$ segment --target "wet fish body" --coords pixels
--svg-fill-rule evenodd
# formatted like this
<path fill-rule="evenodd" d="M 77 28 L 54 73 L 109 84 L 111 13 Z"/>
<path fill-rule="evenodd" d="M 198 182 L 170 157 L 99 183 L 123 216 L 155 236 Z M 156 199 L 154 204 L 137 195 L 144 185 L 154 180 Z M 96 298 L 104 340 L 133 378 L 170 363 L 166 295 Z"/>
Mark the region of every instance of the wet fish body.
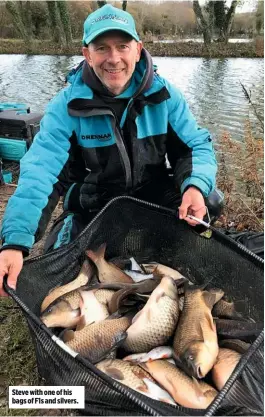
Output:
<path fill-rule="evenodd" d="M 198 381 L 194 378 L 191 378 L 173 364 L 164 359 L 160 360 L 150 361 L 139 365 L 148 371 L 151 375 L 173 398 L 180 406 L 197 409 L 205 409 L 209 406 L 216 396 L 217 392 L 214 388 L 202 381 Z"/>
<path fill-rule="evenodd" d="M 80 290 L 73 290 L 66 294 L 65 294 L 58 298 L 44 310 L 40 317 L 40 318 L 47 327 L 69 327 L 67 328 L 75 327 L 80 319 L 81 315 L 81 306 L 83 302 L 82 296 Z"/>
<path fill-rule="evenodd" d="M 214 383 L 218 390 L 222 389 L 234 370 L 241 358 L 241 354 L 233 350 L 224 348 L 220 348 L 218 354 L 216 363 L 212 370 L 212 378 Z"/>
<path fill-rule="evenodd" d="M 102 360 L 111 352 L 121 344 L 126 337 L 126 330 L 130 325 L 131 321 L 131 317 L 123 317 L 115 319 L 106 319 L 89 325 L 80 330 L 74 332 L 70 331 L 64 334 L 64 342 L 73 350 L 89 360 L 93 363 L 96 363 Z"/>
<path fill-rule="evenodd" d="M 161 276 L 169 276 L 175 280 L 181 279 L 185 278 L 181 273 L 169 267 L 162 264 L 156 263 L 150 263 L 148 264 L 142 264 L 142 266 L 144 270 L 147 274 L 155 274 L 156 276 L 160 275 Z"/>
<path fill-rule="evenodd" d="M 105 260 L 104 255 L 105 257 L 106 244 L 104 244 L 99 247 L 97 251 L 89 250 L 86 251 L 87 256 L 93 261 L 97 268 L 99 281 L 105 283 L 114 282 L 133 283 L 132 278 L 125 274 L 121 269 L 110 263 Z"/>
<path fill-rule="evenodd" d="M 122 359 L 124 360 L 136 363 L 142 363 L 154 360 L 160 359 L 171 358 L 173 355 L 173 351 L 172 347 L 168 346 L 160 346 L 153 349 L 149 352 L 142 353 L 129 355 Z"/>
<path fill-rule="evenodd" d="M 234 302 L 233 301 L 229 301 L 223 298 L 217 302 L 214 306 L 212 310 L 212 313 L 213 317 L 224 318 L 243 320 L 245 320 L 240 312 L 236 311 L 236 307 Z"/>
<path fill-rule="evenodd" d="M 163 345 L 167 342 L 174 332 L 177 324 L 179 314 L 177 286 L 175 285 L 175 281 L 170 277 L 164 277 L 156 288 L 152 293 L 148 301 L 142 309 L 133 319 L 132 325 L 127 329 L 127 338 L 123 345 L 126 350 L 135 353 L 139 353 L 149 351 L 155 347 Z"/>
<path fill-rule="evenodd" d="M 102 290 L 96 291 L 81 291 L 82 302 L 81 311 L 82 323 L 82 327 L 98 321 L 105 320 L 109 316 L 109 312 L 106 304 L 100 303 L 98 299 L 101 295 L 97 293 Z"/>
<path fill-rule="evenodd" d="M 84 285 L 87 285 L 91 279 L 94 273 L 94 267 L 88 262 L 87 258 L 84 262 L 78 275 L 75 279 L 67 284 L 52 289 L 42 302 L 41 308 L 41 312 L 42 312 L 54 301 L 58 298 L 65 294 L 78 288 Z"/>
<path fill-rule="evenodd" d="M 175 358 L 182 368 L 184 368 L 188 375 L 198 378 L 202 378 L 210 371 L 216 360 L 218 353 L 218 345 L 216 329 L 212 316 L 211 311 L 213 305 L 223 294 L 219 289 L 217 293 L 202 290 L 196 287 L 192 288 L 188 287 L 185 294 L 183 310 L 182 310 L 174 338 L 173 346 Z"/>
<path fill-rule="evenodd" d="M 154 399 L 168 403 L 173 405 L 177 405 L 176 404 L 172 397 L 164 390 L 156 384 L 154 380 L 150 375 L 150 374 L 140 367 L 134 364 L 121 360 L 115 359 L 117 360 L 106 360 L 101 362 L 96 365 L 98 369 L 105 373 L 119 382 L 133 389 L 138 392 L 147 396 Z"/>
<path fill-rule="evenodd" d="M 43 312 L 40 318 L 47 327 L 57 327 L 72 328 L 76 326 L 82 327 L 93 322 L 103 320 L 109 316 L 108 309 L 106 305 L 100 302 L 97 298 L 100 298 L 100 292 L 93 290 L 87 291 L 82 289 L 85 287 L 80 287 L 58 298 Z M 110 291 L 109 298 L 113 295 L 114 291 Z M 103 299 L 102 295 L 100 299 Z"/>
<path fill-rule="evenodd" d="M 123 271 L 127 274 L 126 275 L 130 276 L 135 283 L 140 282 L 144 280 L 154 278 L 154 275 L 152 274 L 145 274 L 141 272 L 132 270 L 125 270 Z"/>
<path fill-rule="evenodd" d="M 151 279 L 142 281 L 137 285 L 129 285 L 125 288 L 123 288 L 115 292 L 115 293 L 112 297 L 109 303 L 109 310 L 111 314 L 118 310 L 122 303 L 124 299 L 131 295 L 137 294 L 141 295 L 141 293 L 146 293 L 146 292 L 150 293 L 157 287 L 160 282 L 160 280 L 154 279 Z"/>

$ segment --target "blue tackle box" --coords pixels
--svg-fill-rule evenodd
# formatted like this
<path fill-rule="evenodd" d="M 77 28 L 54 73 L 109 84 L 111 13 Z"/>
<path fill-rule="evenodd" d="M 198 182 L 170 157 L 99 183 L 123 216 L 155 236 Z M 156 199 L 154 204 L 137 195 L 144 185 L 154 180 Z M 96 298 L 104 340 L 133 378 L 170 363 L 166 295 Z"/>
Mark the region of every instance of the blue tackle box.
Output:
<path fill-rule="evenodd" d="M 19 161 L 26 153 L 33 141 L 34 137 L 39 130 L 40 126 L 40 122 L 43 115 L 40 113 L 30 113 L 30 109 L 25 105 L 21 104 L 21 105 L 13 103 L 0 103 L 0 157 L 4 160 Z"/>

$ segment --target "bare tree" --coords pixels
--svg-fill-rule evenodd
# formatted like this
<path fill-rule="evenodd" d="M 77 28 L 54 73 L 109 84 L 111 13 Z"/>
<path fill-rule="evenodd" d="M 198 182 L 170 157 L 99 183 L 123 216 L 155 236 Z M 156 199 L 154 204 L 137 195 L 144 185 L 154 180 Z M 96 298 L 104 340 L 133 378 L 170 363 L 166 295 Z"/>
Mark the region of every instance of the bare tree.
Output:
<path fill-rule="evenodd" d="M 232 25 L 236 10 L 236 8 L 238 4 L 238 0 L 233 0 L 229 9 L 225 16 L 224 28 L 223 29 L 223 41 L 226 43 L 228 43 L 229 37 L 231 30 Z"/>
<path fill-rule="evenodd" d="M 23 38 L 26 43 L 30 42 L 30 37 L 28 32 L 25 26 L 20 13 L 19 6 L 18 2 L 11 1 L 7 1 L 6 4 L 6 8 L 12 17 L 14 27 L 22 38 Z"/>
<path fill-rule="evenodd" d="M 64 39 L 63 34 L 61 28 L 61 24 L 59 12 L 56 1 L 49 1 L 45 2 L 47 3 L 49 13 L 50 21 L 50 25 L 52 29 L 53 37 L 53 39 L 55 43 L 64 44 Z"/>
<path fill-rule="evenodd" d="M 68 45 L 72 43 L 72 34 L 71 25 L 68 8 L 67 1 L 56 1 L 58 8 L 62 24 L 63 27 L 66 40 L 66 44 Z"/>
<path fill-rule="evenodd" d="M 204 16 L 200 5 L 198 0 L 194 0 L 193 3 L 193 9 L 196 16 L 197 21 L 198 25 L 201 30 L 202 31 L 205 45 L 210 45 L 210 44 L 212 40 L 212 35 L 214 24 L 214 1 L 210 1 L 207 6 L 208 16 L 208 18 Z"/>
<path fill-rule="evenodd" d="M 206 4 L 205 9 L 205 13 L 204 15 L 198 0 L 193 0 L 193 9 L 195 13 L 198 24 L 203 34 L 205 44 L 208 45 L 211 43 L 213 35 L 214 28 L 217 28 L 219 32 L 219 36 L 218 41 L 226 43 L 228 42 L 231 29 L 237 5 L 239 1 L 237 0 L 233 0 L 229 8 L 226 5 L 226 0 L 210 1 Z"/>
<path fill-rule="evenodd" d="M 263 0 L 259 0 L 258 3 L 256 13 L 256 30 L 257 34 L 261 34 L 260 33 L 263 27 L 264 30 L 264 2 Z"/>

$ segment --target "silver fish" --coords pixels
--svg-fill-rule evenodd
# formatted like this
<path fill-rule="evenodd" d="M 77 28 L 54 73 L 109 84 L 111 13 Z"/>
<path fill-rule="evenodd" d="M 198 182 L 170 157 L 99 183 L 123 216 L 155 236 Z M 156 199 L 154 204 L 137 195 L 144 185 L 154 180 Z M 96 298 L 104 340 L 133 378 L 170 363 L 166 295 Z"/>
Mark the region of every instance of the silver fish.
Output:
<path fill-rule="evenodd" d="M 123 358 L 123 360 L 124 360 L 136 363 L 141 363 L 159 359 L 171 358 L 173 355 L 173 348 L 169 346 L 160 346 L 153 349 L 149 352 L 136 354 L 129 355 Z"/>

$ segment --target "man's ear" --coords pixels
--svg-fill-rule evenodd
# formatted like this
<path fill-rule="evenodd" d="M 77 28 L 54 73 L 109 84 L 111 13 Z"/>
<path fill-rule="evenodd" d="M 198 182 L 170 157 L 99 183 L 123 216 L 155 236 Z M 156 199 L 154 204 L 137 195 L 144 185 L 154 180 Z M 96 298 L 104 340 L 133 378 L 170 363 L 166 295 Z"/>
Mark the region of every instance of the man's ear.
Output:
<path fill-rule="evenodd" d="M 137 55 L 136 62 L 139 62 L 140 61 L 141 53 L 143 46 L 143 45 L 142 41 L 138 41 L 140 42 L 137 42 Z"/>
<path fill-rule="evenodd" d="M 91 59 L 89 49 L 88 47 L 82 47 L 82 53 L 86 60 L 89 65 L 91 65 Z"/>

